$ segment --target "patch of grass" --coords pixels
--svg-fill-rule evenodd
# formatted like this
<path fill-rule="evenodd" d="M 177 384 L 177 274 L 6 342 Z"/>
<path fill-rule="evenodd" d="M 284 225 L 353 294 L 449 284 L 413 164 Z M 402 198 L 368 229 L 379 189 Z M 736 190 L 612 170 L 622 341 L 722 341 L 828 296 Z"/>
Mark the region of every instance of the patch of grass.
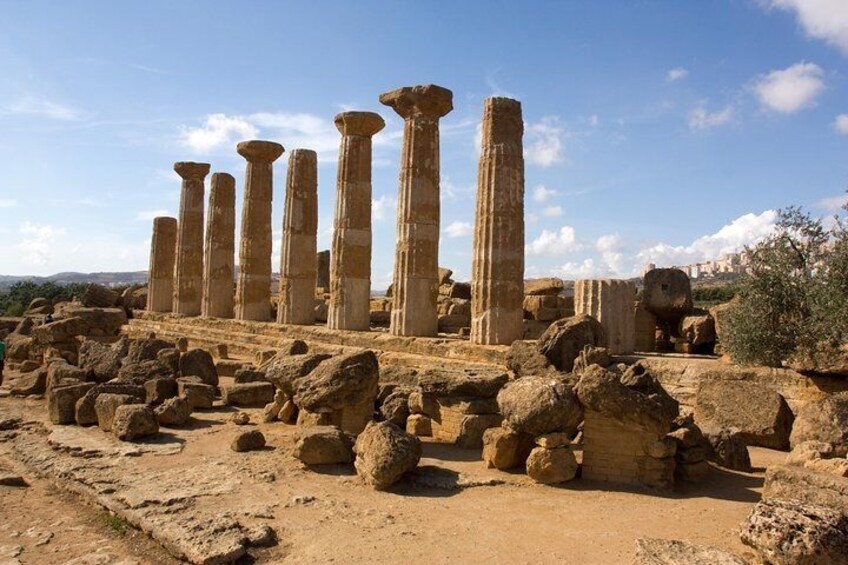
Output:
<path fill-rule="evenodd" d="M 103 525 L 119 535 L 123 536 L 131 529 L 131 525 L 122 518 L 118 516 L 105 512 L 101 514 L 100 518 Z"/>

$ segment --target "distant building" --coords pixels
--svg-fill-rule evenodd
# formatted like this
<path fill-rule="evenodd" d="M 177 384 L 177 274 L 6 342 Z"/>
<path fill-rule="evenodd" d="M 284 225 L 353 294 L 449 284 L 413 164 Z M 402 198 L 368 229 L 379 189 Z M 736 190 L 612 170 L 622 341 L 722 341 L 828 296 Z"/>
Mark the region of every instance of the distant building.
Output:
<path fill-rule="evenodd" d="M 750 270 L 750 254 L 745 252 L 727 254 L 720 259 L 716 260 L 703 262 L 677 267 L 685 272 L 692 279 L 709 278 L 724 274 L 748 274 Z"/>

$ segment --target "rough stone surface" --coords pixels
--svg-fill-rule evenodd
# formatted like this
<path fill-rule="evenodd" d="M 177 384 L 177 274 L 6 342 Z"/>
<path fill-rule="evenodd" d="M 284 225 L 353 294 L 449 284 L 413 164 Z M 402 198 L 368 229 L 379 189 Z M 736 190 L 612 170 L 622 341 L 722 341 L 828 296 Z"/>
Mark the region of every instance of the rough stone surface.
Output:
<path fill-rule="evenodd" d="M 685 541 L 648 538 L 639 538 L 636 542 L 636 555 L 632 565 L 747 565 L 745 561 L 739 557 L 728 552 L 707 546 L 697 545 Z"/>
<path fill-rule="evenodd" d="M 706 436 L 712 447 L 712 451 L 710 455 L 710 460 L 722 467 L 734 470 L 746 472 L 751 472 L 752 470 L 749 453 L 744 439 L 739 431 L 734 429 L 722 430 L 716 434 L 709 434 Z"/>
<path fill-rule="evenodd" d="M 341 409 L 347 406 L 358 405 L 375 399 L 378 391 L 379 368 L 377 358 L 373 351 L 368 350 L 364 352 L 338 356 L 323 362 L 309 374 L 308 378 L 301 380 L 294 395 L 294 402 L 301 408 L 316 412 L 322 409 Z"/>
<path fill-rule="evenodd" d="M 190 378 L 181 378 L 177 379 L 179 396 L 185 397 L 189 402 L 193 409 L 212 409 L 215 393 L 215 387 Z"/>
<path fill-rule="evenodd" d="M 411 391 L 408 389 L 396 389 L 383 400 L 380 406 L 380 412 L 384 419 L 393 423 L 403 429 L 406 429 L 406 421 L 409 415 L 408 399 Z"/>
<path fill-rule="evenodd" d="M 789 406 L 781 395 L 760 385 L 750 382 L 718 379 L 702 381 L 698 387 L 694 412 L 695 420 L 702 430 L 712 433 L 728 428 L 738 428 L 747 445 L 751 445 L 783 450 L 789 450 L 791 432 L 794 418 Z"/>
<path fill-rule="evenodd" d="M 790 439 L 791 446 L 794 447 L 806 441 L 817 441 L 824 442 L 832 446 L 834 455 L 844 457 L 848 454 L 848 392 L 840 392 L 819 401 L 807 403 L 799 409 L 792 428 Z"/>
<path fill-rule="evenodd" d="M 129 344 L 125 337 L 111 346 L 103 344 L 93 340 L 85 340 L 81 345 L 79 351 L 79 367 L 86 371 L 91 380 L 99 382 L 104 382 L 116 377 L 121 365 L 123 358 L 127 354 Z"/>
<path fill-rule="evenodd" d="M 78 425 L 85 426 L 98 424 L 99 420 L 96 408 L 96 402 L 99 396 L 103 394 L 108 394 L 126 396 L 132 397 L 134 403 L 145 403 L 145 392 L 142 387 L 134 384 L 115 381 L 98 384 L 88 390 L 84 396 L 78 400 L 75 406 L 75 420 Z"/>
<path fill-rule="evenodd" d="M 218 376 L 216 367 L 211 354 L 204 350 L 199 349 L 191 349 L 181 356 L 179 364 L 181 377 L 196 376 L 200 378 L 203 383 L 214 386 L 218 386 Z"/>
<path fill-rule="evenodd" d="M 172 342 L 154 338 L 145 338 L 130 341 L 126 356 L 123 362 L 124 366 L 138 363 L 142 361 L 153 361 L 157 360 L 158 353 L 164 349 L 169 349 L 175 347 Z"/>
<path fill-rule="evenodd" d="M 117 306 L 120 295 L 116 292 L 102 285 L 95 283 L 90 283 L 80 298 L 82 305 L 86 307 L 109 308 Z"/>
<path fill-rule="evenodd" d="M 551 295 L 555 296 L 561 293 L 564 289 L 564 283 L 561 278 L 547 278 L 529 279 L 524 281 L 524 295 Z"/>
<path fill-rule="evenodd" d="M 403 336 L 435 336 L 438 328 L 437 301 L 439 276 L 438 269 L 438 250 L 440 231 L 440 199 L 439 120 L 453 109 L 451 90 L 433 85 L 421 85 L 401 88 L 380 95 L 380 102 L 394 109 L 404 120 L 404 133 L 398 196 L 396 257 L 393 284 L 394 303 L 391 316 L 391 334 Z"/>
<path fill-rule="evenodd" d="M 149 266 L 147 310 L 153 312 L 171 312 L 173 307 L 174 270 L 177 235 L 177 219 L 169 217 L 158 217 L 153 219 L 153 230 Z"/>
<path fill-rule="evenodd" d="M 268 382 L 251 382 L 247 383 L 237 383 L 223 389 L 223 400 L 224 404 L 232 406 L 249 407 L 263 406 L 273 400 L 274 396 L 274 385 Z"/>
<path fill-rule="evenodd" d="M 129 395 L 109 393 L 102 393 L 97 396 L 94 405 L 97 418 L 97 423 L 101 430 L 108 432 L 112 430 L 113 422 L 117 408 L 124 405 L 136 403 L 138 399 Z"/>
<path fill-rule="evenodd" d="M 235 180 L 230 174 L 217 172 L 211 175 L 209 202 L 206 227 L 203 269 L 203 278 L 202 315 L 206 317 L 225 318 L 232 318 L 234 313 L 234 282 L 235 226 L 235 205 L 236 197 Z"/>
<path fill-rule="evenodd" d="M 462 370 L 433 368 L 425 371 L 418 376 L 418 383 L 422 393 L 442 397 L 463 397 L 494 398 L 509 379 L 508 374 L 494 370 L 466 369 Z"/>
<path fill-rule="evenodd" d="M 694 346 L 700 346 L 712 343 L 716 341 L 715 321 L 710 314 L 704 311 L 697 311 L 692 314 L 683 317 L 680 321 L 678 327 L 678 335 Z"/>
<path fill-rule="evenodd" d="M 372 238 L 371 214 L 372 196 L 372 136 L 383 129 L 385 122 L 377 113 L 352 111 L 339 114 L 335 117 L 335 124 L 341 135 L 336 191 L 336 201 L 332 247 L 330 255 L 330 297 L 327 314 L 327 328 L 366 331 L 370 324 L 370 297 Z"/>
<path fill-rule="evenodd" d="M 293 456 L 307 465 L 316 465 L 349 463 L 353 461 L 353 440 L 338 428 L 333 426 L 315 426 L 297 430 L 293 452 Z"/>
<path fill-rule="evenodd" d="M 848 555 L 848 515 L 842 510 L 811 504 L 806 504 L 781 500 L 763 500 L 757 504 L 741 527 L 740 535 L 742 542 L 753 548 L 763 561 L 777 565 L 834 564 L 845 563 Z"/>
<path fill-rule="evenodd" d="M 568 447 L 560 447 L 552 449 L 541 447 L 535 447 L 531 452 L 526 461 L 527 474 L 535 481 L 542 484 L 556 484 L 572 480 L 576 475 L 578 464 L 572 450 Z"/>
<path fill-rule="evenodd" d="M 174 374 L 171 368 L 157 361 L 144 361 L 134 364 L 124 364 L 119 371 L 116 378 L 121 382 L 132 383 L 142 385 L 148 381 L 153 379 L 166 378 L 173 378 Z"/>
<path fill-rule="evenodd" d="M 671 423 L 668 412 L 662 403 L 626 386 L 612 373 L 597 366 L 591 366 L 582 376 L 575 389 L 580 402 L 586 407 L 631 425 L 663 435 L 670 431 Z"/>
<path fill-rule="evenodd" d="M 94 383 L 81 383 L 55 387 L 48 390 L 47 395 L 48 412 L 50 420 L 53 424 L 71 424 L 75 423 L 76 404 L 78 400 L 84 396 L 88 390 L 94 386 Z"/>
<path fill-rule="evenodd" d="M 174 296 L 173 311 L 179 315 L 196 316 L 201 314 L 203 285 L 204 215 L 204 180 L 210 169 L 210 165 L 205 163 L 177 162 L 173 168 L 182 179 L 174 274 Z"/>
<path fill-rule="evenodd" d="M 187 398 L 179 397 L 174 397 L 166 400 L 160 405 L 155 408 L 155 413 L 158 424 L 165 427 L 181 427 L 185 425 L 190 421 L 192 412 L 192 406 Z"/>
<path fill-rule="evenodd" d="M 608 279 L 590 280 L 577 280 L 574 287 L 575 311 L 577 315 L 583 314 L 591 316 L 601 324 L 607 341 L 603 345 L 609 349 L 611 353 L 616 355 L 632 353 L 635 349 L 635 309 L 636 289 L 635 284 L 629 281 Z"/>
<path fill-rule="evenodd" d="M 403 474 L 415 468 L 420 460 L 422 449 L 420 440 L 402 430 L 390 422 L 369 422 L 362 433 L 357 438 L 354 449 L 356 456 L 354 464 L 358 475 L 369 485 L 378 490 L 385 490 L 401 478 Z"/>
<path fill-rule="evenodd" d="M 123 441 L 131 441 L 157 434 L 159 430 L 159 426 L 153 409 L 148 406 L 140 404 L 126 404 L 116 408 L 111 428 L 114 435 L 119 439 Z"/>
<path fill-rule="evenodd" d="M 507 367 L 519 376 L 541 376 L 546 374 L 553 370 L 553 366 L 545 355 L 539 352 L 534 342 L 524 341 L 519 340 L 512 343 L 507 354 Z"/>
<path fill-rule="evenodd" d="M 258 430 L 249 430 L 236 434 L 231 443 L 231 449 L 236 452 L 243 452 L 257 450 L 264 448 L 266 444 L 266 440 L 263 434 Z"/>
<path fill-rule="evenodd" d="M 558 369 L 565 372 L 570 372 L 573 368 L 574 362 L 585 347 L 604 347 L 607 340 L 604 330 L 600 323 L 590 316 L 584 314 L 554 322 L 542 335 L 538 341 L 539 351 Z"/>
<path fill-rule="evenodd" d="M 669 324 L 676 325 L 682 317 L 690 313 L 693 306 L 690 281 L 688 275 L 681 270 L 672 268 L 664 268 L 662 269 L 653 269 L 645 273 L 642 300 L 643 304 L 660 320 Z"/>
<path fill-rule="evenodd" d="M 536 436 L 549 433 L 562 431 L 573 435 L 583 418 L 583 410 L 575 394 L 569 385 L 561 380 L 545 377 L 523 377 L 509 383 L 499 392 L 497 399 L 499 408 L 510 428 Z"/>
<path fill-rule="evenodd" d="M 321 363 L 326 360 L 332 357 L 327 354 L 306 354 L 274 359 L 265 369 L 265 378 L 290 397 L 294 395 L 300 380 L 307 376 Z"/>
<path fill-rule="evenodd" d="M 482 127 L 482 145 L 479 165 L 472 265 L 471 306 L 471 342 L 486 345 L 508 345 L 522 337 L 523 329 L 524 261 L 524 165 L 522 137 L 524 128 L 520 101 L 505 98 L 495 97 L 484 100 Z"/>
<path fill-rule="evenodd" d="M 501 470 L 508 470 L 523 465 L 534 447 L 532 435 L 525 434 L 503 427 L 494 427 L 486 430 L 482 436 L 483 446 L 482 458 L 488 468 L 495 468 Z"/>

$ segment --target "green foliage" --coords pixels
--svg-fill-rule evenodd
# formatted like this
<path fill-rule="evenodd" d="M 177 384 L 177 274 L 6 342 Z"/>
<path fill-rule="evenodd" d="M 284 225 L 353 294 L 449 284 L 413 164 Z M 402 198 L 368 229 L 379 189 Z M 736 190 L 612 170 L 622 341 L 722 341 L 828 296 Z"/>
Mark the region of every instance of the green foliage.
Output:
<path fill-rule="evenodd" d="M 692 289 L 693 300 L 697 303 L 711 303 L 715 304 L 727 302 L 733 299 L 737 292 L 737 287 L 734 285 L 725 285 L 723 286 L 706 286 L 696 287 Z"/>
<path fill-rule="evenodd" d="M 22 281 L 14 284 L 4 293 L 0 294 L 0 313 L 7 316 L 20 316 L 34 298 L 45 298 L 54 302 L 66 300 L 82 295 L 87 285 L 79 283 L 74 283 L 67 285 L 61 285 L 51 282 L 39 284 L 29 281 Z"/>
<path fill-rule="evenodd" d="M 840 344 L 848 342 L 848 231 L 842 219 L 836 216 L 830 226 L 799 208 L 793 207 L 780 211 L 775 231 L 770 237 L 751 249 L 751 275 L 740 284 L 737 301 L 727 314 L 723 339 L 727 351 L 738 363 L 777 366 L 797 352 L 810 349 L 823 342 Z"/>
<path fill-rule="evenodd" d="M 100 516 L 101 520 L 106 527 L 121 536 L 125 535 L 131 528 L 130 524 L 120 517 L 113 514 L 104 512 Z"/>

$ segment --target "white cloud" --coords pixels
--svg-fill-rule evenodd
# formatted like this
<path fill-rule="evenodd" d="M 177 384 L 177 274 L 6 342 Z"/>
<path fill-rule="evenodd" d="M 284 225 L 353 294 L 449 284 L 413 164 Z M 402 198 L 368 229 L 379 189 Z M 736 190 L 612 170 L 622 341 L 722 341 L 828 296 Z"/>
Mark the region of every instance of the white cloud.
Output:
<path fill-rule="evenodd" d="M 547 206 L 543 209 L 542 214 L 547 217 L 560 217 L 563 213 L 563 208 L 558 205 L 550 205 L 552 206 Z"/>
<path fill-rule="evenodd" d="M 601 252 L 614 252 L 622 249 L 624 243 L 622 238 L 617 234 L 607 234 L 599 237 L 596 243 L 596 248 Z"/>
<path fill-rule="evenodd" d="M 667 72 L 666 79 L 668 82 L 672 82 L 684 79 L 689 73 L 687 69 L 680 67 L 675 68 L 671 69 Z"/>
<path fill-rule="evenodd" d="M 548 116 L 533 124 L 525 123 L 525 157 L 528 162 L 543 167 L 549 167 L 563 161 L 563 145 L 562 137 L 565 131 L 560 125 L 557 117 Z"/>
<path fill-rule="evenodd" d="M 557 191 L 548 188 L 541 184 L 534 187 L 533 192 L 533 197 L 534 201 L 541 203 L 545 202 L 557 195 Z"/>
<path fill-rule="evenodd" d="M 767 108 L 782 113 L 793 113 L 814 103 L 815 99 L 824 89 L 823 70 L 814 63 L 800 62 L 785 69 L 772 71 L 758 79 L 753 86 L 754 91 L 761 104 Z"/>
<path fill-rule="evenodd" d="M 53 247 L 56 238 L 66 235 L 65 230 L 48 225 L 39 226 L 27 221 L 20 226 L 19 232 L 22 236 L 17 246 L 20 253 L 19 259 L 23 265 L 41 266 L 46 265 L 51 259 Z"/>
<path fill-rule="evenodd" d="M 841 114 L 836 117 L 834 123 L 834 127 L 839 134 L 848 135 L 848 114 Z"/>
<path fill-rule="evenodd" d="M 136 215 L 136 221 L 153 221 L 154 218 L 162 216 L 168 216 L 170 215 L 168 210 L 160 209 L 159 210 L 139 211 Z"/>
<path fill-rule="evenodd" d="M 184 126 L 181 128 L 180 141 L 186 146 L 199 153 L 205 153 L 228 145 L 233 149 L 237 142 L 258 137 L 258 129 L 244 118 L 236 116 L 228 116 L 222 113 L 207 115 L 202 126 L 193 128 Z"/>
<path fill-rule="evenodd" d="M 836 196 L 825 198 L 816 203 L 816 207 L 823 209 L 830 213 L 834 213 L 840 211 L 848 202 L 848 194 L 842 194 Z"/>
<path fill-rule="evenodd" d="M 378 221 L 395 216 L 397 203 L 396 199 L 387 195 L 383 195 L 376 199 L 372 199 L 372 221 Z"/>
<path fill-rule="evenodd" d="M 722 109 L 714 112 L 709 112 L 705 107 L 703 103 L 699 103 L 691 112 L 688 119 L 688 124 L 691 130 L 706 130 L 726 124 L 733 118 L 734 110 L 732 106 L 728 105 Z"/>
<path fill-rule="evenodd" d="M 561 266 L 554 269 L 554 274 L 568 280 L 572 280 L 610 276 L 614 274 L 606 265 L 597 264 L 593 258 L 587 258 L 582 261 L 574 262 L 568 262 Z"/>
<path fill-rule="evenodd" d="M 534 240 L 530 244 L 525 246 L 525 253 L 529 255 L 547 256 L 552 255 L 561 255 L 581 250 L 584 246 L 577 240 L 574 228 L 570 226 L 562 226 L 558 232 L 545 230 Z"/>
<path fill-rule="evenodd" d="M 13 207 L 17 205 L 17 201 L 14 199 L 0 199 L 0 209 Z"/>
<path fill-rule="evenodd" d="M 443 230 L 446 235 L 450 238 L 464 237 L 473 234 L 473 226 L 468 222 L 454 221 Z"/>
<path fill-rule="evenodd" d="M 81 117 L 82 113 L 73 107 L 36 97 L 25 97 L 12 104 L 3 108 L 0 113 L 26 115 L 41 117 L 58 120 L 67 121 L 77 120 Z"/>
<path fill-rule="evenodd" d="M 844 54 L 848 55 L 848 4 L 843 0 L 772 0 L 766 5 L 795 13 L 799 23 L 807 35 L 814 38 L 823 40 L 841 50 Z"/>

